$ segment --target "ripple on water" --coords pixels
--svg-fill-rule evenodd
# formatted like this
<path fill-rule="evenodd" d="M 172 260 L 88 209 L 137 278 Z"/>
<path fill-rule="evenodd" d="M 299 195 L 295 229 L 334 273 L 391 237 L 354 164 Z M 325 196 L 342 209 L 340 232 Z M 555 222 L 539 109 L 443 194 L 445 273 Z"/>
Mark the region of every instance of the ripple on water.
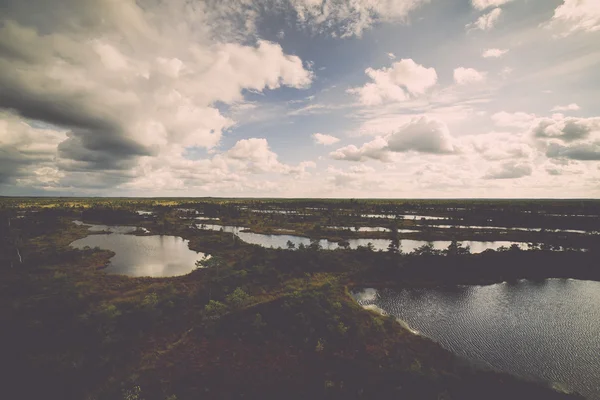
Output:
<path fill-rule="evenodd" d="M 384 290 L 367 289 L 352 293 L 360 305 L 377 307 L 406 322 L 411 328 L 436 341 L 448 349 L 477 363 L 525 377 L 559 383 L 583 394 L 590 399 L 600 400 L 600 307 L 600 282 L 560 279 L 550 279 L 539 282 L 523 281 L 485 286 L 460 286 L 451 288 Z"/>

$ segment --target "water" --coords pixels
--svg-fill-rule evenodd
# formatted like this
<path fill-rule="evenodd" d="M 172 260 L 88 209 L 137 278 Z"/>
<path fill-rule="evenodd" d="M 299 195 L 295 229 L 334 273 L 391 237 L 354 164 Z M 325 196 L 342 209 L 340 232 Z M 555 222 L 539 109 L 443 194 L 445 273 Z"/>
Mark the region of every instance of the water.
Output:
<path fill-rule="evenodd" d="M 491 230 L 521 231 L 528 232 L 541 232 L 543 228 L 532 228 L 510 227 L 488 226 L 464 225 L 426 225 L 431 228 L 444 229 L 468 229 Z M 598 234 L 598 231 L 575 230 L 571 229 L 546 229 L 546 232 L 561 233 L 593 234 Z"/>
<path fill-rule="evenodd" d="M 355 227 L 343 226 L 326 226 L 325 229 L 338 230 L 348 230 L 356 232 L 391 232 L 391 228 L 379 227 L 359 227 L 357 231 Z M 412 229 L 411 232 L 415 232 Z"/>
<path fill-rule="evenodd" d="M 382 310 L 402 320 L 413 330 L 440 343 L 444 347 L 479 364 L 527 378 L 562 384 L 571 389 L 581 393 L 589 399 L 600 400 L 600 293 L 600 282 L 565 279 L 551 279 L 540 282 L 524 281 L 484 286 L 461 286 L 452 288 L 383 290 L 365 289 L 352 294 L 361 305 Z"/>
<path fill-rule="evenodd" d="M 145 228 L 141 227 L 129 226 L 121 226 L 115 225 L 111 226 L 107 225 L 102 225 L 86 224 L 78 220 L 72 222 L 78 225 L 89 226 L 88 230 L 91 232 L 107 232 L 121 234 L 126 234 L 133 233 L 139 230 L 146 233 L 150 232 Z"/>
<path fill-rule="evenodd" d="M 364 214 L 360 216 L 363 218 L 378 218 L 393 219 L 400 218 L 398 219 L 415 220 L 442 220 L 449 219 L 446 217 L 434 216 L 430 216 L 410 214 L 397 214 L 399 215 L 393 214 Z"/>
<path fill-rule="evenodd" d="M 310 239 L 302 236 L 280 234 L 270 235 L 248 232 L 244 232 L 245 227 L 208 224 L 198 224 L 197 227 L 205 229 L 218 231 L 222 230 L 237 236 L 246 243 L 258 245 L 269 248 L 287 248 L 287 241 L 292 242 L 296 248 L 301 244 L 305 246 L 310 245 Z M 360 246 L 367 246 L 370 242 L 373 246 L 375 251 L 386 251 L 391 241 L 390 239 L 379 239 L 358 238 L 347 240 L 351 249 L 355 249 Z M 478 253 L 488 249 L 496 250 L 501 247 L 509 247 L 514 243 L 507 241 L 496 241 L 492 242 L 472 241 L 462 241 L 463 246 L 470 245 L 472 253 Z M 411 252 L 418 248 L 430 242 L 419 240 L 411 240 L 405 239 L 400 241 L 402 252 Z M 320 243 L 321 247 L 326 250 L 334 250 L 340 247 L 336 242 L 332 242 L 321 238 Z M 451 241 L 433 241 L 432 243 L 435 249 L 441 250 L 445 249 L 450 245 Z M 523 248 L 526 247 L 522 244 L 518 244 Z"/>
<path fill-rule="evenodd" d="M 196 217 L 193 219 L 200 220 L 217 220 L 220 218 L 214 217 L 210 217 L 202 216 L 198 216 L 200 217 Z"/>
<path fill-rule="evenodd" d="M 298 214 L 298 211 L 294 210 L 290 210 L 270 209 L 260 209 L 262 210 L 256 209 L 252 209 L 248 211 L 255 213 L 272 214 Z"/>
<path fill-rule="evenodd" d="M 447 229 L 482 230 L 501 230 L 509 232 L 512 231 L 535 232 L 541 232 L 543 228 L 532 228 L 510 227 L 488 226 L 466 225 L 446 225 L 428 224 L 430 225 L 420 226 L 413 229 L 397 229 L 398 233 L 413 233 L 425 228 Z M 557 233 L 597 234 L 600 233 L 597 231 L 576 230 L 570 229 L 546 229 L 546 232 Z M 357 232 L 391 232 L 391 228 L 379 227 L 360 227 Z M 347 230 L 356 231 L 355 227 L 345 226 L 327 226 L 326 229 L 339 230 Z"/>
<path fill-rule="evenodd" d="M 105 234 L 96 234 L 77 240 L 70 244 L 74 248 L 82 249 L 86 247 L 98 247 L 112 251 L 116 254 L 110 259 L 110 265 L 104 270 L 108 273 L 135 276 L 165 277 L 185 275 L 195 269 L 195 262 L 203 258 L 205 254 L 189 250 L 188 241 L 179 237 L 162 235 L 146 236 L 129 235 L 132 231 L 124 232 L 124 228 L 133 228 L 134 232 L 137 227 L 122 227 L 93 225 L 90 231 L 108 231 L 117 233 Z"/>

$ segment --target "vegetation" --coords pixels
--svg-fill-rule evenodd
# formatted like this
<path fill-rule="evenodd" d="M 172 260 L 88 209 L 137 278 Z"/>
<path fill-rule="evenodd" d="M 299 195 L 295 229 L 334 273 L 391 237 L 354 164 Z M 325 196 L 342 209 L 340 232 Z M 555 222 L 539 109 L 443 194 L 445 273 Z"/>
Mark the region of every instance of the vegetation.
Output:
<path fill-rule="evenodd" d="M 390 232 L 349 232 L 349 236 L 377 233 L 391 239 L 388 251 L 375 251 L 371 244 L 352 251 L 341 245 L 337 251 L 322 251 L 319 240 L 325 226 L 380 226 L 381 220 L 360 215 L 416 211 L 432 216 L 513 222 L 505 215 L 536 209 L 538 218 L 517 223 L 528 225 L 556 217 L 541 217 L 541 212 L 586 215 L 600 215 L 599 202 L 459 201 L 410 201 L 198 199 L 19 199 L 2 199 L 0 213 L 0 351 L 4 382 L 0 392 L 3 398 L 122 399 L 271 398 L 376 398 L 439 399 L 578 398 L 500 373 L 475 369 L 429 340 L 413 335 L 394 320 L 360 308 L 348 294 L 354 286 L 427 285 L 462 283 L 483 283 L 524 278 L 568 277 L 599 280 L 597 235 L 535 233 L 527 237 L 531 250 L 511 248 L 475 254 L 461 244 L 464 235 L 447 229 L 443 235 L 452 244 L 441 252 L 428 243 L 409 255 L 402 251 L 402 227 L 424 223 L 397 219 L 386 221 Z M 188 239 L 190 248 L 210 254 L 187 276 L 168 278 L 135 278 L 106 274 L 102 269 L 114 254 L 102 249 L 75 250 L 68 244 L 91 233 L 85 227 L 71 223 L 74 219 L 99 223 L 143 226 L 153 234 L 173 234 Z M 197 229 L 192 222 L 199 215 L 256 229 L 284 228 L 305 233 L 319 231 L 308 246 L 267 249 L 245 243 L 225 232 Z M 598 229 L 597 219 L 588 216 L 585 223 L 574 217 L 560 223 L 565 227 Z M 551 251 L 545 236 L 552 245 L 590 251 Z M 296 213 L 249 212 L 287 209 Z M 422 229 L 423 239 L 438 235 Z M 138 214 L 139 209 L 153 214 Z"/>

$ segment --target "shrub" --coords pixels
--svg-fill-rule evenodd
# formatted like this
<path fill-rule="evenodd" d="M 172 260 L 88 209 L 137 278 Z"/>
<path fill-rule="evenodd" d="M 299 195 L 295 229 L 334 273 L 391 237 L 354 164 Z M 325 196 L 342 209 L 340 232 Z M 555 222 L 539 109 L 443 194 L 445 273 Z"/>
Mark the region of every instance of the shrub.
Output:
<path fill-rule="evenodd" d="M 342 335 L 345 335 L 348 329 L 348 327 L 344 325 L 344 323 L 343 322 L 339 322 L 337 326 L 337 328 L 338 332 Z"/>
<path fill-rule="evenodd" d="M 100 308 L 98 313 L 107 319 L 111 320 L 121 315 L 121 313 L 118 309 L 114 304 L 103 304 Z"/>
<path fill-rule="evenodd" d="M 316 345 L 315 350 L 317 352 L 321 352 L 323 351 L 325 347 L 325 343 L 324 339 L 320 338 L 319 338 Z"/>
<path fill-rule="evenodd" d="M 218 301 L 212 300 L 211 299 L 207 305 L 206 305 L 204 309 L 205 313 L 209 318 L 216 319 L 220 318 L 223 315 L 227 312 L 227 306 L 224 304 Z"/>
<path fill-rule="evenodd" d="M 136 386 L 132 388 L 124 391 L 123 394 L 123 399 L 126 400 L 140 400 L 142 399 L 141 394 L 141 390 L 140 386 Z"/>
<path fill-rule="evenodd" d="M 56 270 L 53 277 L 55 280 L 62 281 L 67 279 L 67 274 L 63 272 L 57 271 Z"/>
<path fill-rule="evenodd" d="M 257 313 L 253 322 L 252 325 L 257 331 L 262 329 L 265 325 L 266 327 L 266 323 L 264 323 L 262 316 L 260 313 Z"/>
<path fill-rule="evenodd" d="M 226 296 L 226 302 L 235 308 L 241 308 L 247 304 L 248 304 L 251 298 L 244 290 L 238 287 L 233 292 Z"/>
<path fill-rule="evenodd" d="M 158 295 L 155 293 L 150 293 L 145 296 L 142 302 L 142 306 L 149 308 L 155 308 L 159 301 Z"/>

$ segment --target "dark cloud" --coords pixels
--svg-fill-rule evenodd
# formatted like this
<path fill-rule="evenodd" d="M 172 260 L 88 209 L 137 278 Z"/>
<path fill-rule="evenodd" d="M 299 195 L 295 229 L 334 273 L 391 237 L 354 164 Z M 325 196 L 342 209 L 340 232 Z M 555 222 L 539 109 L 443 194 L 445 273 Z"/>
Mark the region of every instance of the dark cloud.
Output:
<path fill-rule="evenodd" d="M 86 161 L 89 168 L 126 168 L 130 165 L 124 161 L 152 153 L 147 147 L 128 138 L 126 130 L 127 112 L 121 105 L 125 103 L 135 105 L 136 98 L 132 95 L 105 91 L 80 71 L 86 71 L 86 63 L 99 62 L 98 55 L 76 42 L 78 35 L 73 39 L 57 34 L 42 35 L 37 30 L 9 20 L 3 20 L 0 30 L 0 108 L 14 112 L 27 119 L 32 119 L 72 129 L 69 139 L 60 146 L 60 156 L 78 161 Z M 38 10 L 29 2 L 5 2 L 8 13 L 33 24 L 42 23 L 34 17 L 49 7 L 41 5 Z M 69 10 L 68 15 L 74 15 L 93 3 L 83 2 Z M 93 13 L 67 25 L 65 29 L 71 29 L 82 21 L 93 17 Z M 57 66 L 66 71 L 55 77 Z M 63 18 L 54 11 L 48 15 Z M 34 15 L 27 17 L 26 8 Z M 73 72 L 72 79 L 64 75 Z M 58 4 L 57 9 L 61 9 L 64 4 Z M 20 3 L 28 3 L 27 8 Z M 78 37 L 83 40 L 86 35 Z"/>
<path fill-rule="evenodd" d="M 596 118 L 568 118 L 564 119 L 543 119 L 538 122 L 532 128 L 533 135 L 537 138 L 552 138 L 559 139 L 565 142 L 571 142 L 588 138 L 591 132 L 599 128 L 600 126 L 600 119 Z"/>
<path fill-rule="evenodd" d="M 16 115 L 10 113 L 0 112 L 0 184 L 14 183 L 15 179 L 29 176 L 33 170 L 46 167 L 52 163 L 55 158 L 57 144 L 64 139 L 64 133 L 50 129 L 40 129 L 34 128 L 20 120 Z"/>
<path fill-rule="evenodd" d="M 526 164 L 512 163 L 510 162 L 502 164 L 499 168 L 494 168 L 489 171 L 484 177 L 484 179 L 515 179 L 531 175 L 532 173 L 532 168 L 530 164 Z"/>
<path fill-rule="evenodd" d="M 22 168 L 30 164 L 30 161 L 14 148 L 0 148 L 0 185 L 5 184 L 12 183 L 14 179 L 20 176 L 23 176 Z"/>
<path fill-rule="evenodd" d="M 121 171 L 83 171 L 81 172 L 72 172 L 67 175 L 60 181 L 60 185 L 62 188 L 89 189 L 107 189 L 114 188 L 131 180 L 132 175 Z"/>
<path fill-rule="evenodd" d="M 58 154 L 62 158 L 74 161 L 76 163 L 62 163 L 61 167 L 66 170 L 95 169 L 101 170 L 128 169 L 134 166 L 136 156 L 148 155 L 148 153 L 136 143 L 123 137 L 116 136 L 112 137 L 108 135 L 104 136 L 100 135 L 93 131 L 86 131 L 78 129 L 67 133 L 68 139 L 59 144 L 58 149 Z"/>
<path fill-rule="evenodd" d="M 555 144 L 550 144 L 546 152 L 546 156 L 550 158 L 563 158 L 582 161 L 600 161 L 600 143 L 588 143 L 569 146 L 563 146 L 553 143 Z"/>
<path fill-rule="evenodd" d="M 102 0 L 62 0 L 58 1 L 38 0 L 0 0 L 0 7 L 4 19 L 18 21 L 24 25 L 34 27 L 43 35 L 54 32 L 59 24 L 62 30 L 73 32 L 87 32 L 91 33 L 106 29 L 106 25 L 111 24 L 115 19 L 115 12 L 119 7 L 118 3 L 136 5 L 134 0 L 121 0 L 117 2 Z"/>

